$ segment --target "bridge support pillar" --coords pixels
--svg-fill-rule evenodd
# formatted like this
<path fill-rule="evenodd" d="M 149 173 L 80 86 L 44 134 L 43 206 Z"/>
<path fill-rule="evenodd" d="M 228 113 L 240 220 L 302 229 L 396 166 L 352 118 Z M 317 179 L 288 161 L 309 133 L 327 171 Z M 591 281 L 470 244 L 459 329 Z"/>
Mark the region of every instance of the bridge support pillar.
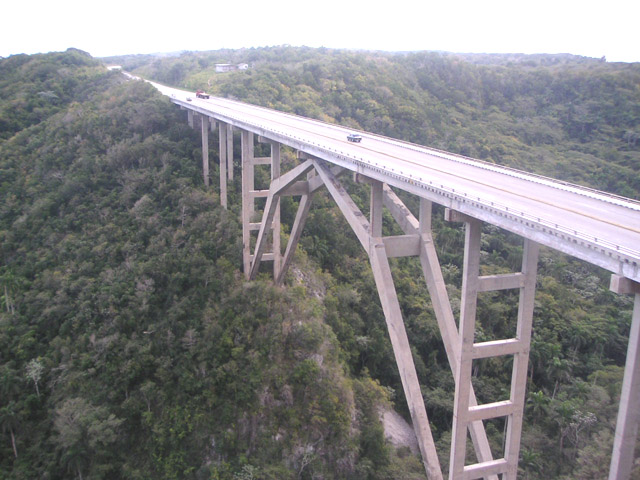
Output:
<path fill-rule="evenodd" d="M 254 172 L 252 160 L 254 152 L 253 133 L 243 130 L 241 133 L 241 151 L 242 173 L 242 216 L 243 238 L 243 266 L 246 278 L 249 278 L 251 262 L 251 222 L 254 211 L 254 202 L 251 193 L 254 187 Z"/>
<path fill-rule="evenodd" d="M 208 133 L 210 128 L 209 117 L 204 115 L 200 115 L 201 125 L 202 147 L 202 162 L 203 174 L 204 182 L 205 186 L 209 186 L 209 152 Z"/>
<path fill-rule="evenodd" d="M 219 122 L 218 128 L 219 150 L 219 164 L 220 186 L 220 198 L 222 207 L 226 209 L 228 205 L 227 200 L 227 129 L 230 127 L 225 123 Z"/>
<path fill-rule="evenodd" d="M 432 203 L 424 199 L 420 199 L 420 207 L 419 220 L 415 218 L 411 212 L 388 186 L 384 184 L 384 204 L 398 224 L 407 236 L 420 236 L 418 250 L 415 254 L 419 256 L 426 284 L 452 372 L 455 376 L 459 362 L 457 349 L 460 343 L 459 334 L 432 236 L 431 224 L 432 210 Z M 468 424 L 471 439 L 479 462 L 492 462 L 493 458 L 487 435 L 482 421 L 474 421 Z M 469 406 L 476 406 L 477 402 L 474 391 L 473 386 L 469 387 Z M 488 480 L 497 480 L 497 475 L 487 475 Z"/>
<path fill-rule="evenodd" d="M 533 314 L 539 245 L 529 239 L 524 240 L 522 271 L 517 273 L 487 276 L 479 276 L 481 222 L 453 211 L 447 211 L 449 220 L 466 222 L 466 230 L 460 317 L 460 340 L 457 347 L 456 358 L 454 411 L 449 476 L 450 480 L 469 479 L 501 474 L 504 480 L 516 480 L 519 455 Z M 515 338 L 475 343 L 476 306 L 479 292 L 491 291 L 516 288 L 520 290 L 518 314 Z M 470 402 L 472 390 L 472 368 L 474 360 L 513 355 L 510 395 L 508 400 L 479 405 Z M 467 430 L 471 428 L 473 422 L 484 421 L 495 418 L 506 418 L 505 458 L 466 465 L 466 450 Z"/>
<path fill-rule="evenodd" d="M 280 202 L 280 198 L 277 198 L 272 226 L 272 250 L 274 258 L 273 259 L 273 272 L 274 278 L 279 278 L 282 260 L 281 249 L 281 243 Z M 271 148 L 271 182 L 280 177 L 281 169 L 281 148 L 280 143 L 270 142 Z"/>
<path fill-rule="evenodd" d="M 273 192 L 274 185 L 279 185 L 280 173 L 280 144 L 276 142 L 266 141 L 271 147 L 270 157 L 254 157 L 254 134 L 243 130 L 241 135 L 242 149 L 242 214 L 243 236 L 243 263 L 245 275 L 249 280 L 256 277 L 261 260 L 273 260 L 274 279 L 280 277 L 282 259 L 280 241 L 280 191 Z M 254 168 L 258 165 L 270 165 L 271 171 L 271 186 L 269 190 L 255 190 Z M 255 213 L 255 198 L 266 198 L 266 202 L 261 223 L 253 222 L 253 217 Z M 252 256 L 252 231 L 258 231 L 258 236 L 255 247 L 255 252 Z M 271 239 L 272 252 L 264 252 L 269 234 Z"/>
<path fill-rule="evenodd" d="M 618 414 L 609 476 L 609 480 L 629 480 L 634 460 L 634 454 L 640 416 L 640 284 L 613 274 L 611 284 L 611 290 L 620 294 L 634 294 L 635 298 L 623 382 Z"/>
<path fill-rule="evenodd" d="M 468 414 L 472 367 L 472 358 L 470 354 L 474 340 L 479 267 L 481 226 L 480 222 L 474 219 L 469 219 L 466 223 L 465 246 L 460 314 L 460 341 L 456 352 L 455 393 L 449 475 L 450 479 L 462 479 L 466 455 L 467 428 L 469 423 Z"/>
<path fill-rule="evenodd" d="M 234 177 L 234 145 L 233 126 L 229 123 L 227 126 L 227 138 L 226 142 L 227 148 L 227 152 L 226 156 L 227 160 L 227 168 L 228 178 L 231 182 Z"/>

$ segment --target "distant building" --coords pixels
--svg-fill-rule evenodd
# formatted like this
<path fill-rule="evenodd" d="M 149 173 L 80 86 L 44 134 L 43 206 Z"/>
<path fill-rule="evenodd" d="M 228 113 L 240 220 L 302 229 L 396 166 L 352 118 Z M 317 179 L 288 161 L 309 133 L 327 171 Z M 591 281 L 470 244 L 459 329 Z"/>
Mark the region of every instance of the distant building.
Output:
<path fill-rule="evenodd" d="M 220 73 L 239 70 L 247 70 L 249 67 L 249 65 L 245 63 L 241 63 L 239 64 L 215 64 L 216 72 Z"/>

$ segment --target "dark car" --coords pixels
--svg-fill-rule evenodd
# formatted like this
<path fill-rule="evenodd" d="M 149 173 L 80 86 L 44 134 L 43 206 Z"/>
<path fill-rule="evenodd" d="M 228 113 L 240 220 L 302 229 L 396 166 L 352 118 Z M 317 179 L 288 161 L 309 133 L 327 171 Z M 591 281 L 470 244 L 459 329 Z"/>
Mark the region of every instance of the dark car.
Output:
<path fill-rule="evenodd" d="M 362 139 L 362 136 L 358 134 L 352 133 L 347 136 L 348 141 L 358 143 L 360 143 Z"/>

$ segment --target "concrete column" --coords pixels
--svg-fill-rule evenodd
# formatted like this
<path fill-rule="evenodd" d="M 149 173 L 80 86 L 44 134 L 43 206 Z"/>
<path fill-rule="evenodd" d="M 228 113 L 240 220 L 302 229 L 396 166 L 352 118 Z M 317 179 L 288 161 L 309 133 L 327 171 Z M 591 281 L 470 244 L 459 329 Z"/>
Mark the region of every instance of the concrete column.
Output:
<path fill-rule="evenodd" d="M 432 202 L 427 200 L 423 198 L 420 198 L 419 211 L 419 232 L 421 235 L 426 233 L 431 235 L 432 215 Z"/>
<path fill-rule="evenodd" d="M 461 295 L 460 320 L 460 343 L 456 353 L 457 361 L 457 368 L 455 374 L 455 393 L 451 450 L 450 457 L 449 480 L 457 480 L 462 478 L 465 464 L 467 432 L 467 426 L 469 422 L 469 401 L 471 389 L 472 355 L 474 340 L 477 301 L 480 252 L 481 228 L 480 222 L 474 219 L 469 219 L 466 224 L 465 247 L 463 267 L 463 275 Z"/>
<path fill-rule="evenodd" d="M 276 208 L 273 219 L 272 228 L 273 263 L 273 269 L 274 279 L 278 279 L 280 274 L 281 264 L 282 261 L 280 235 L 281 228 L 280 217 L 280 199 L 278 196 Z M 281 145 L 278 143 L 271 143 L 271 182 L 280 177 L 281 169 Z"/>
<path fill-rule="evenodd" d="M 234 169 L 234 163 L 233 154 L 234 156 L 233 147 L 233 126 L 229 124 L 227 127 L 227 139 L 226 143 L 227 147 L 227 156 L 226 154 L 227 161 L 227 165 L 228 179 L 233 181 Z"/>
<path fill-rule="evenodd" d="M 514 354 L 510 395 L 510 399 L 513 404 L 513 412 L 508 418 L 507 433 L 504 456 L 508 463 L 508 470 L 503 476 L 503 480 L 515 480 L 517 477 L 521 437 L 527 378 L 529 354 L 531 340 L 537 272 L 537 267 L 539 252 L 539 244 L 525 238 L 523 251 L 522 270 L 524 277 L 524 284 L 520 289 L 517 329 L 516 337 L 522 344 L 521 348 Z"/>
<path fill-rule="evenodd" d="M 243 264 L 245 275 L 249 280 L 251 265 L 251 228 L 250 224 L 252 215 L 254 211 L 254 202 L 250 192 L 254 189 L 253 161 L 253 134 L 244 130 L 241 132 L 242 192 L 242 216 L 243 238 Z"/>
<path fill-rule="evenodd" d="M 209 121 L 207 116 L 201 115 L 200 117 L 201 121 L 202 143 L 202 160 L 204 183 L 207 186 L 209 186 L 209 148 L 208 143 Z"/>
<path fill-rule="evenodd" d="M 609 480 L 628 480 L 633 466 L 635 448 L 638 428 L 640 409 L 640 284 L 614 275 L 612 279 L 612 290 L 617 293 L 634 293 L 635 297 L 623 382 L 621 394 L 609 476 Z"/>
<path fill-rule="evenodd" d="M 221 205 L 226 209 L 228 205 L 227 202 L 227 131 L 228 125 L 222 122 L 219 122 L 218 132 L 219 142 L 219 155 L 220 193 Z"/>
<path fill-rule="evenodd" d="M 383 199 L 383 183 L 375 180 L 371 182 L 370 203 L 370 232 L 371 236 L 377 238 L 382 237 L 382 221 Z"/>

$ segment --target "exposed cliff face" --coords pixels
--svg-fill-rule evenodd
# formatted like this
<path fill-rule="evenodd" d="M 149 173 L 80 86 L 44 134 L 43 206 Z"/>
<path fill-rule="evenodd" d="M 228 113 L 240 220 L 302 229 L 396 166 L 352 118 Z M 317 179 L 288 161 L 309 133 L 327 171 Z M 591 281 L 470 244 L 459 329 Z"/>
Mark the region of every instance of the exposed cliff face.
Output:
<path fill-rule="evenodd" d="M 413 427 L 400 415 L 394 410 L 390 408 L 382 408 L 380 412 L 380 417 L 384 428 L 385 436 L 395 448 L 407 447 L 415 455 L 419 455 L 419 448 Z"/>

